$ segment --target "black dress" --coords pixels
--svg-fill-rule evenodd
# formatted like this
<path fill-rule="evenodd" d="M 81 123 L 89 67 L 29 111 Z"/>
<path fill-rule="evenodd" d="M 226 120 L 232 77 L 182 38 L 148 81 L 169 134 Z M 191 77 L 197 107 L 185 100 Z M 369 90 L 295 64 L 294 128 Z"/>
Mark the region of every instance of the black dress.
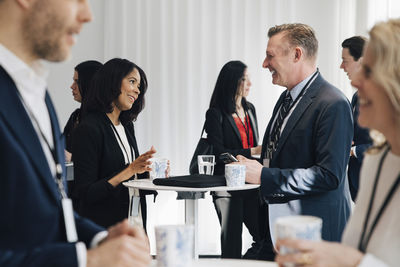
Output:
<path fill-rule="evenodd" d="M 71 114 L 64 128 L 63 135 L 64 133 L 66 144 L 66 150 L 71 153 L 72 151 L 72 139 L 73 133 L 75 129 L 78 125 L 80 120 L 80 115 L 81 113 L 79 108 L 78 108 Z"/>
<path fill-rule="evenodd" d="M 81 113 L 79 108 L 78 108 L 71 114 L 64 128 L 63 134 L 65 137 L 65 148 L 68 152 L 72 153 L 72 143 L 73 133 L 75 129 L 78 125 L 80 121 L 80 119 Z M 74 210 L 78 210 L 77 201 L 72 194 L 75 184 L 74 180 L 71 180 L 67 182 L 68 188 L 68 196 L 72 199 L 73 203 Z M 71 157 L 71 162 L 73 159 L 71 155 Z"/>

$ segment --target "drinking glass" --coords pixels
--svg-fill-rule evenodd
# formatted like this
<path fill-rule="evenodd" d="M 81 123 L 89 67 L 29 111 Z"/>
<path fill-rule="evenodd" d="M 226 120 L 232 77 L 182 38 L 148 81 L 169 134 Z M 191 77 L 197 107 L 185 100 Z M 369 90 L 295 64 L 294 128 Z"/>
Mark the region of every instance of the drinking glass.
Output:
<path fill-rule="evenodd" d="M 198 155 L 198 162 L 199 174 L 212 175 L 213 175 L 215 162 L 215 156 L 213 155 Z"/>

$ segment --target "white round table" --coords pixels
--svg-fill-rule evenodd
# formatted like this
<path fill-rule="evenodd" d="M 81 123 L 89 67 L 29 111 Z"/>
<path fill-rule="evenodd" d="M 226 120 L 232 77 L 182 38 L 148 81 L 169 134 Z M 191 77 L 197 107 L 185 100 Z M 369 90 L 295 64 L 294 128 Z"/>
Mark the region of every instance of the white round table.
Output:
<path fill-rule="evenodd" d="M 278 266 L 275 262 L 263 261 L 254 260 L 232 259 L 197 259 L 192 262 L 192 264 L 187 266 L 196 267 L 245 267 L 249 266 L 254 267 L 278 267 Z M 153 260 L 151 264 L 151 267 L 157 267 L 157 261 Z"/>
<path fill-rule="evenodd" d="M 134 192 L 134 188 L 146 190 L 161 190 L 181 192 L 197 192 L 220 191 L 237 191 L 253 189 L 257 188 L 261 185 L 255 184 L 246 184 L 242 186 L 238 187 L 221 186 L 215 187 L 198 188 L 169 186 L 157 185 L 153 184 L 152 180 L 148 179 L 141 179 L 137 180 L 131 180 L 123 183 L 123 185 L 129 188 L 129 194 L 131 199 Z M 194 227 L 194 246 L 193 246 L 195 259 L 198 259 L 198 199 L 185 199 L 185 224 L 192 224 Z M 129 210 L 129 214 L 131 213 Z"/>
<path fill-rule="evenodd" d="M 162 185 L 157 185 L 153 184 L 152 180 L 148 179 L 139 179 L 137 180 L 131 180 L 123 183 L 123 185 L 129 188 L 135 188 L 147 190 L 164 190 L 168 191 L 187 192 L 197 192 L 220 191 L 236 191 L 247 190 L 257 188 L 261 185 L 255 184 L 246 184 L 242 186 L 236 187 L 223 186 L 211 187 L 198 188 L 188 187 L 166 186 Z"/>

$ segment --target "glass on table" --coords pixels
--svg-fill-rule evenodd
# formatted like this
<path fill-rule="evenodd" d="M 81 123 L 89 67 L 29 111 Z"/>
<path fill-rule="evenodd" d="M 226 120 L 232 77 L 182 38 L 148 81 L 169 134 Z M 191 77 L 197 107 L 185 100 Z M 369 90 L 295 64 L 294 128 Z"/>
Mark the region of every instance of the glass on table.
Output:
<path fill-rule="evenodd" d="M 215 156 L 213 155 L 198 155 L 198 164 L 199 174 L 212 175 L 213 175 L 215 162 Z"/>

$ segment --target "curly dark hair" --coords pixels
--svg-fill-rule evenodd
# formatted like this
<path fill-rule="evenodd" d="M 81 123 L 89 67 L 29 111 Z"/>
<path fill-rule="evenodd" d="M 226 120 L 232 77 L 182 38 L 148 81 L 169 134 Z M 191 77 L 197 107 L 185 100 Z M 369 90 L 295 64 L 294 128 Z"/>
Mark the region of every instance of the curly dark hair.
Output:
<path fill-rule="evenodd" d="M 121 85 L 124 78 L 135 69 L 137 69 L 140 75 L 140 88 L 139 86 L 140 93 L 137 99 L 129 110 L 122 111 L 119 118 L 122 124 L 125 124 L 136 120 L 138 115 L 143 109 L 145 105 L 145 100 L 144 96 L 147 90 L 148 83 L 145 73 L 141 68 L 134 63 L 126 59 L 115 58 L 106 62 L 97 72 L 93 78 L 85 103 L 83 105 L 83 109 L 84 113 L 97 112 L 111 113 L 113 110 L 113 102 L 118 98 L 121 93 Z"/>

